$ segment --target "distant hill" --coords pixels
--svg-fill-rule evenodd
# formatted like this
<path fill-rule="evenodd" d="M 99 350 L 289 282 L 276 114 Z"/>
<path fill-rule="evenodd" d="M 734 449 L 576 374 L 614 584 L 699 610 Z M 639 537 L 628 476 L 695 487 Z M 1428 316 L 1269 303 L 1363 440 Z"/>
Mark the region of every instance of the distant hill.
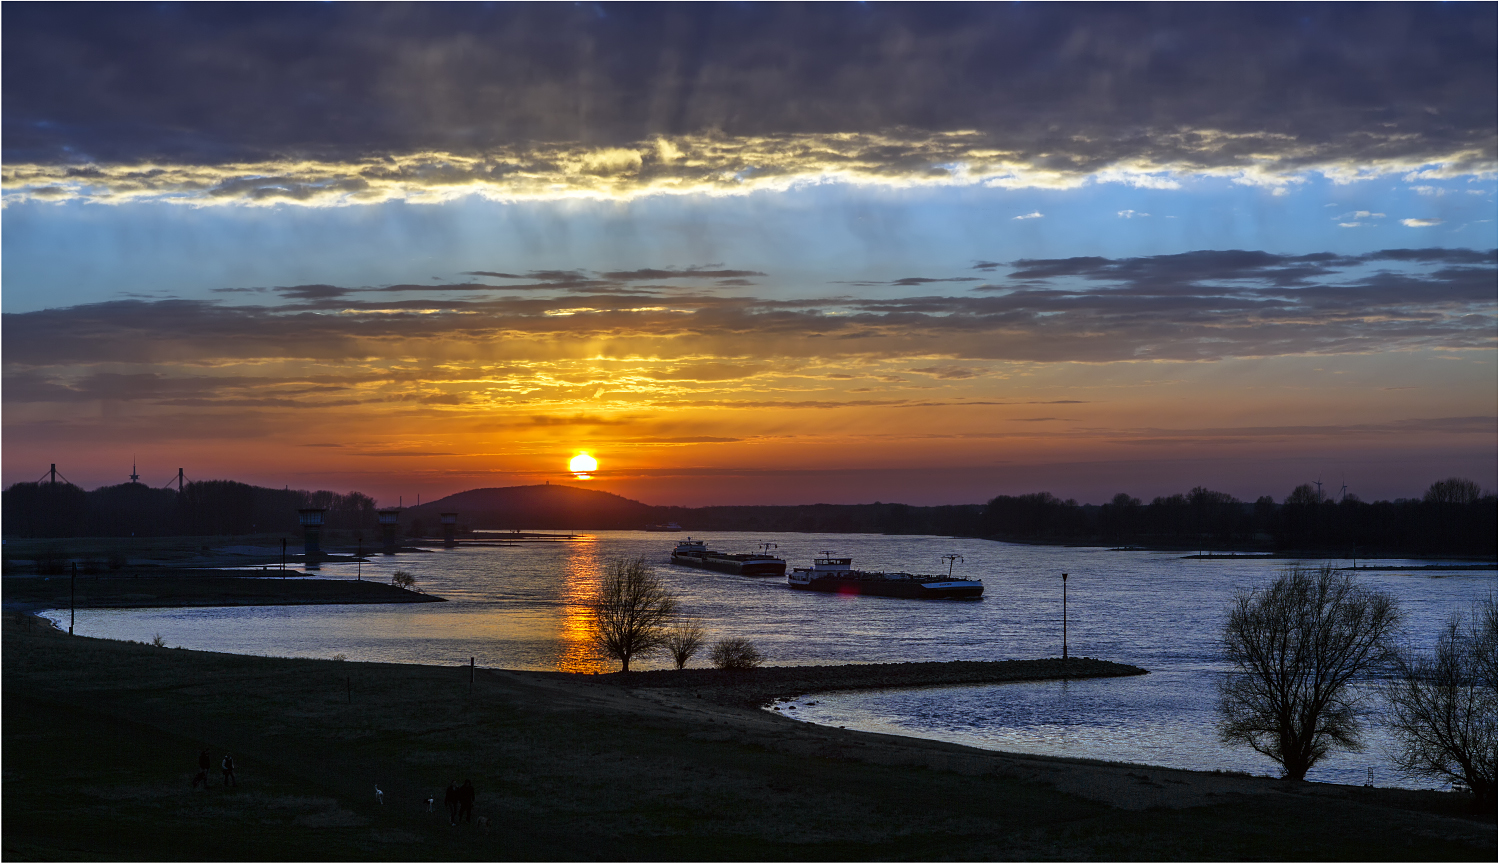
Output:
<path fill-rule="evenodd" d="M 481 530 L 573 529 L 584 530 L 635 530 L 676 522 L 688 531 L 745 531 L 972 534 L 985 505 L 915 507 L 899 504 L 763 506 L 723 506 L 694 508 L 649 505 L 606 492 L 561 485 L 533 485 L 469 490 L 404 510 L 400 521 L 406 531 L 431 536 L 440 533 L 439 515 L 444 512 L 458 513 L 458 526 Z"/>
<path fill-rule="evenodd" d="M 405 509 L 400 520 L 409 531 L 419 522 L 424 533 L 437 533 L 440 513 L 451 512 L 459 514 L 460 525 L 479 530 L 541 529 L 622 530 L 645 528 L 659 521 L 658 508 L 611 493 L 562 485 L 533 485 L 474 489 Z"/>

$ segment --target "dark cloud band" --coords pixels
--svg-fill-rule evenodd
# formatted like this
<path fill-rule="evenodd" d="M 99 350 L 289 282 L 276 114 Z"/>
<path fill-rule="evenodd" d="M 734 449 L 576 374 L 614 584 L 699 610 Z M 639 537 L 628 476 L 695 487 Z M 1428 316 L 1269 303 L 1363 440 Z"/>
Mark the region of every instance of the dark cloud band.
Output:
<path fill-rule="evenodd" d="M 100 364 L 196 364 L 273 359 L 355 364 L 378 358 L 421 362 L 435 353 L 456 362 L 495 363 L 606 356 L 651 356 L 667 361 L 693 360 L 663 374 L 666 379 L 719 380 L 753 375 L 758 363 L 783 359 L 924 358 L 928 364 L 908 368 L 918 374 L 952 381 L 982 374 L 969 363 L 931 363 L 931 358 L 971 361 L 1034 361 L 1209 360 L 1230 357 L 1357 353 L 1422 348 L 1494 350 L 1496 321 L 1496 252 L 1424 249 L 1383 251 L 1361 256 L 1286 255 L 1228 250 L 1128 259 L 1085 258 L 1019 261 L 1009 278 L 955 295 L 872 298 L 853 296 L 772 300 L 687 290 L 662 298 L 626 292 L 574 292 L 565 279 L 553 295 L 433 296 L 386 301 L 326 285 L 283 290 L 291 302 L 278 306 L 225 305 L 195 301 L 122 301 L 2 316 L 7 370 L 18 371 Z M 604 280 L 604 289 L 629 284 Z"/>
<path fill-rule="evenodd" d="M 1164 186 L 1184 172 L 1221 172 L 1246 182 L 1283 183 L 1290 172 L 1321 171 L 1341 179 L 1426 166 L 1438 174 L 1493 172 L 1496 158 L 1496 7 L 1492 4 L 830 4 L 490 5 L 446 4 L 114 5 L 6 4 L 2 14 L 5 189 L 33 199 L 164 197 L 202 203 L 347 202 L 456 195 L 631 194 L 643 191 L 727 191 L 817 175 L 867 182 L 956 182 L 1061 186 L 1096 179 Z"/>

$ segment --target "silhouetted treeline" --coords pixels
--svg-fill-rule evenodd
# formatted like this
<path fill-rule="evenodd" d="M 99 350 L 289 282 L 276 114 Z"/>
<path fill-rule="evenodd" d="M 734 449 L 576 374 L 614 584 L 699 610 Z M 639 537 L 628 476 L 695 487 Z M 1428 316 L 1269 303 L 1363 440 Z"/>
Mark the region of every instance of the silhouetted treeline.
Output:
<path fill-rule="evenodd" d="M 375 500 L 358 492 L 343 494 L 328 491 L 278 490 L 225 480 L 186 483 L 182 492 L 130 483 L 87 491 L 68 483 L 18 483 L 3 492 L 4 533 L 21 537 L 234 535 L 257 533 L 290 533 L 300 531 L 297 515 L 298 508 L 326 507 L 325 524 L 332 528 L 376 528 Z"/>
<path fill-rule="evenodd" d="M 1266 495 L 1251 503 L 1202 487 L 1145 502 L 1122 492 L 1104 505 L 1084 505 L 1043 492 L 994 498 L 985 505 L 918 506 L 890 503 L 844 505 L 657 507 L 599 491 L 562 486 L 537 486 L 471 490 L 404 512 L 401 523 L 410 534 L 436 532 L 439 512 L 458 512 L 462 529 L 637 529 L 674 522 L 689 531 L 923 534 L 978 537 L 1021 542 L 1153 547 L 1203 551 L 1252 550 L 1295 552 L 1332 556 L 1453 555 L 1495 556 L 1497 541 L 1497 498 L 1469 480 L 1450 478 L 1433 484 L 1422 498 L 1365 503 L 1350 495 L 1332 502 L 1309 485 L 1298 486 L 1280 503 Z M 297 509 L 316 506 L 327 509 L 326 526 L 336 529 L 377 529 L 375 501 L 362 493 L 268 489 L 230 481 L 189 482 L 181 493 L 128 483 L 87 492 L 69 484 L 18 483 L 3 494 L 4 532 L 23 537 L 211 535 L 298 532 Z"/>
<path fill-rule="evenodd" d="M 1497 547 L 1497 500 L 1494 494 L 1483 495 L 1477 484 L 1460 477 L 1434 482 L 1422 498 L 1366 503 L 1351 495 L 1337 502 L 1321 496 L 1309 483 L 1298 487 L 1280 503 L 1266 495 L 1251 503 L 1200 486 L 1185 494 L 1157 497 L 1148 504 L 1121 492 L 1105 505 L 1083 505 L 1045 493 L 995 497 L 984 508 L 979 536 L 1023 542 L 1095 544 L 1165 547 L 1207 551 L 1259 549 L 1350 556 L 1438 554 L 1495 556 Z"/>

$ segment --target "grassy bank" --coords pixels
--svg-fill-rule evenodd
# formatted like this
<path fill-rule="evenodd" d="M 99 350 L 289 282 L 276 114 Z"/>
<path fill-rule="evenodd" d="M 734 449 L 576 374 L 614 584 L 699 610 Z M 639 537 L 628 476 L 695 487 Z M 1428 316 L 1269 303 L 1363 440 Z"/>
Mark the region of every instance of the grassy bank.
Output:
<path fill-rule="evenodd" d="M 3 622 L 4 855 L 6 859 L 163 860 L 590 860 L 1155 859 L 1494 860 L 1496 824 L 1464 816 L 1457 795 L 1341 787 L 986 752 L 934 742 L 822 728 L 694 696 L 690 689 L 613 686 L 587 677 L 482 670 L 472 688 L 467 668 L 242 657 L 66 636 L 14 613 Z M 472 778 L 489 833 L 470 824 L 450 828 L 441 800 L 447 782 Z M 235 755 L 239 786 L 189 789 L 199 751 Z"/>

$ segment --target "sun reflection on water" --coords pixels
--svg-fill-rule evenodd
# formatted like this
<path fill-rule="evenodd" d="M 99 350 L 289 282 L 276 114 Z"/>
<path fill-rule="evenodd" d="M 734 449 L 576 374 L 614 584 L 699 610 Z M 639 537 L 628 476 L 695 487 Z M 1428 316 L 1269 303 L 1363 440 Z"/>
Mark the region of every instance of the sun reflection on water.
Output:
<path fill-rule="evenodd" d="M 602 564 L 596 543 L 572 543 L 564 563 L 563 614 L 559 635 L 559 647 L 556 667 L 558 671 L 580 673 L 586 673 L 610 671 L 611 666 L 597 655 L 590 639 L 589 603 L 600 583 L 600 569 Z"/>

